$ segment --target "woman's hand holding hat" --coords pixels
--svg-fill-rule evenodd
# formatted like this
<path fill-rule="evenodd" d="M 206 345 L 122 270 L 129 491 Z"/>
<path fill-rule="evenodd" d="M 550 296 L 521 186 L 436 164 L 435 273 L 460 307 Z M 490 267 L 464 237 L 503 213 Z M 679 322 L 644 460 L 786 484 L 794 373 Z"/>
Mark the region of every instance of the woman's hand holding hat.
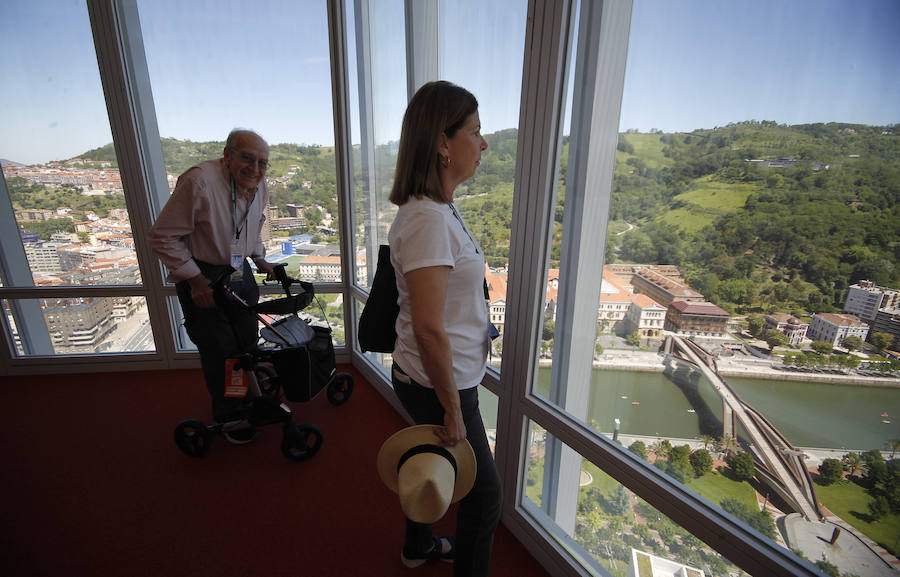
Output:
<path fill-rule="evenodd" d="M 445 412 L 443 427 L 435 427 L 434 432 L 438 437 L 442 446 L 453 446 L 457 443 L 466 439 L 466 429 L 461 412 L 457 410 L 455 413 Z"/>

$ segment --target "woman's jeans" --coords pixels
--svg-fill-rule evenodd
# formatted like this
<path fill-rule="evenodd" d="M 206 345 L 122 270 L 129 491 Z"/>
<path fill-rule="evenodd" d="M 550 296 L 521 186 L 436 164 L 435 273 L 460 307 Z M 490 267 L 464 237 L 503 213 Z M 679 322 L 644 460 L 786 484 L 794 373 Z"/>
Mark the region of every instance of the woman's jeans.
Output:
<path fill-rule="evenodd" d="M 480 413 L 478 399 L 478 387 L 458 391 L 468 440 L 474 451 L 477 465 L 477 473 L 472 490 L 459 502 L 455 540 L 456 552 L 454 564 L 454 576 L 479 577 L 488 575 L 493 542 L 493 536 L 500 519 L 502 506 L 502 489 L 500 479 L 488 442 Z M 434 390 L 420 385 L 407 375 L 395 363 L 392 372 L 392 382 L 397 396 L 416 424 L 434 424 L 442 427 L 444 420 L 444 410 Z M 432 544 L 432 525 L 413 522 L 407 519 L 405 548 L 410 551 L 420 552 L 428 550 Z"/>

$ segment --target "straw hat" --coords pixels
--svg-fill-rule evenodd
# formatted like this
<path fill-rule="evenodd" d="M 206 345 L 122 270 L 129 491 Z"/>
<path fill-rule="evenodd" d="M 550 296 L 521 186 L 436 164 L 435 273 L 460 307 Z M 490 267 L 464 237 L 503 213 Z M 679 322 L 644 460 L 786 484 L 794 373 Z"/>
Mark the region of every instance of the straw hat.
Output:
<path fill-rule="evenodd" d="M 420 523 L 434 523 L 445 514 L 450 504 L 461 500 L 473 486 L 477 468 L 474 452 L 468 441 L 464 439 L 451 447 L 440 446 L 440 440 L 433 430 L 435 425 L 425 424 L 406 428 L 396 433 L 386 440 L 380 449 L 377 460 L 378 473 L 387 487 L 399 495 L 402 510 L 410 520 Z"/>

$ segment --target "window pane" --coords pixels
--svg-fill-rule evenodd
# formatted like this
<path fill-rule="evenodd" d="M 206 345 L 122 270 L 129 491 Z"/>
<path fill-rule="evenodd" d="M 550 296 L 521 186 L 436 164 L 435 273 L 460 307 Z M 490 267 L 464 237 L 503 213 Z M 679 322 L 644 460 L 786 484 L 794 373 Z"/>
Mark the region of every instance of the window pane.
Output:
<path fill-rule="evenodd" d="M 529 425 L 528 453 L 523 482 L 525 489 L 523 504 L 551 535 L 556 535 L 562 545 L 574 555 L 593 576 L 609 574 L 615 577 L 650 574 L 644 567 L 652 567 L 661 574 L 672 575 L 719 575 L 747 575 L 696 537 L 635 495 L 625 487 L 533 422 Z M 559 492 L 570 498 L 578 495 L 569 514 L 559 514 L 554 521 L 545 513 L 557 499 L 556 495 L 545 492 L 548 458 L 553 460 L 555 452 L 562 453 L 557 459 L 570 460 L 576 464 L 579 473 L 567 485 L 560 487 Z M 736 503 L 735 510 L 758 516 L 769 524 L 759 524 L 774 532 L 774 524 L 769 514 L 760 514 L 754 490 L 747 485 L 739 490 L 723 489 Z M 715 484 L 720 487 L 726 487 L 734 482 L 720 475 Z"/>
<path fill-rule="evenodd" d="M 895 336 L 872 337 L 895 314 L 900 279 L 893 247 L 900 241 L 893 183 L 900 162 L 894 135 L 898 84 L 892 74 L 894 41 L 883 21 L 897 17 L 894 3 L 874 2 L 858 11 L 852 3 L 838 3 L 811 18 L 801 3 L 779 13 L 779 26 L 767 26 L 759 4 L 634 1 L 615 165 L 594 188 L 580 189 L 573 184 L 577 160 L 587 154 L 577 146 L 606 146 L 600 141 L 575 139 L 592 118 L 576 118 L 577 100 L 569 98 L 561 157 L 537 392 L 595 429 L 626 444 L 643 441 L 648 458 L 659 470 L 740 518 L 733 503 L 717 497 L 710 480 L 743 478 L 756 491 L 756 511 L 769 511 L 778 522 L 773 533 L 763 532 L 777 544 L 785 543 L 815 562 L 824 558 L 843 573 L 858 574 L 860 562 L 823 545 L 832 536 L 815 534 L 827 509 L 843 522 L 848 544 L 875 540 L 881 547 L 861 547 L 870 568 L 897 553 L 897 525 L 886 531 L 884 523 L 852 512 L 878 506 L 877 497 L 864 491 L 874 479 L 858 468 L 891 459 L 891 441 L 900 431 L 886 406 L 897 407 L 896 391 L 875 386 L 879 370 L 897 370 L 885 353 Z M 611 184 L 609 217 L 591 255 L 579 202 Z M 679 454 L 706 450 L 714 460 L 714 470 L 696 478 Z M 838 479 L 849 468 L 857 482 L 831 483 L 826 473 L 834 469 Z M 585 269 L 603 264 L 598 284 L 585 283 Z M 791 67 L 763 65 L 791 53 Z M 575 330 L 596 312 L 596 330 Z M 582 53 L 569 58 L 571 79 Z M 580 267 L 565 268 L 576 250 Z M 595 301 L 583 292 L 599 287 Z M 875 38 L 890 38 L 891 47 L 882 46 Z M 838 79 L 852 77 L 859 81 L 843 84 Z"/>
<path fill-rule="evenodd" d="M 506 294 L 515 172 L 527 5 L 526 0 L 508 0 L 501 2 L 484 2 L 477 0 L 440 3 L 440 77 L 470 90 L 478 100 L 482 132 L 489 146 L 482 156 L 480 166 L 474 177 L 457 188 L 454 199 L 466 223 L 485 252 L 490 305 L 489 318 L 502 334 L 493 343 L 492 366 L 500 370 L 506 303 Z"/>
<path fill-rule="evenodd" d="M 0 248 L 7 262 L 14 263 L 2 286 L 117 285 L 137 285 L 141 283 L 118 164 L 112 140 L 86 5 L 82 2 L 73 1 L 5 1 L 0 8 L 0 79 L 0 108 L 7 112 L 0 116 L 0 157 L 8 200 L 0 203 L 0 211 L 11 211 L 20 234 L 6 235 Z"/>
<path fill-rule="evenodd" d="M 21 357 L 34 354 L 77 355 L 91 355 L 99 353 L 155 352 L 155 345 L 144 298 L 138 297 L 110 297 L 99 298 L 12 299 L 3 301 L 5 315 L 10 327 L 10 342 L 14 343 L 15 355 Z M 52 349 L 35 352 L 32 347 L 25 348 L 19 328 L 27 326 L 29 331 L 39 331 L 49 336 Z"/>
<path fill-rule="evenodd" d="M 326 3 L 308 1 L 267 4 L 265 10 L 249 9 L 245 2 L 187 3 L 155 0 L 137 2 L 170 192 L 180 174 L 201 161 L 221 157 L 226 136 L 234 127 L 255 130 L 270 144 L 270 164 L 265 177 L 271 197 L 262 236 L 270 262 L 290 258 L 288 273 L 306 280 L 340 281 L 339 228 L 335 180 L 334 143 Z"/>
<path fill-rule="evenodd" d="M 357 269 L 356 282 L 367 288 L 375 273 L 379 244 L 387 244 L 387 233 L 396 213 L 396 207 L 387 200 L 392 186 L 396 159 L 396 148 L 407 103 L 404 27 L 404 4 L 402 0 L 392 0 L 374 3 L 346 1 L 348 26 L 347 42 L 349 94 L 351 107 L 352 179 L 354 239 L 357 252 L 356 265 Z"/>

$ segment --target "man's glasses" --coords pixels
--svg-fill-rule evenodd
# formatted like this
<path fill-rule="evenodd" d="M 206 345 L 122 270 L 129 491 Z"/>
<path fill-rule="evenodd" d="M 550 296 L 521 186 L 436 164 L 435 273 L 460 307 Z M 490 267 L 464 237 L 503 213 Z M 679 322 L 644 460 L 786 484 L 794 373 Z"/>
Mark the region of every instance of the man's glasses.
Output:
<path fill-rule="evenodd" d="M 269 166 L 269 161 L 266 159 L 258 158 L 246 152 L 238 151 L 232 148 L 231 150 L 245 163 L 251 165 L 256 165 L 262 171 L 266 171 Z"/>

